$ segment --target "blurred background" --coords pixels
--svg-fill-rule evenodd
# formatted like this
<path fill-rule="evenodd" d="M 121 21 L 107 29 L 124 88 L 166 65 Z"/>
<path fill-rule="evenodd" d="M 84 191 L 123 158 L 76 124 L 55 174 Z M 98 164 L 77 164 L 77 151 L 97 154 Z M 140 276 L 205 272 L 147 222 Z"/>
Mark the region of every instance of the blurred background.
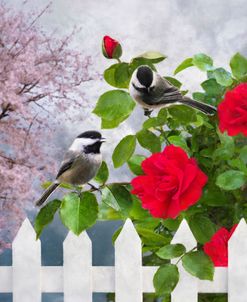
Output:
<path fill-rule="evenodd" d="M 0 265 L 11 265 L 11 256 L 10 243 L 25 214 L 32 222 L 38 210 L 33 207 L 33 201 L 42 190 L 40 184 L 42 179 L 51 180 L 59 164 L 64 152 L 74 138 L 81 132 L 91 129 L 100 129 L 100 119 L 91 113 L 100 94 L 110 87 L 102 79 L 102 72 L 112 63 L 104 58 L 101 53 L 101 40 L 104 35 L 109 35 L 121 42 L 123 49 L 123 60 L 127 60 L 149 50 L 155 50 L 165 54 L 168 58 L 159 65 L 159 72 L 165 75 L 172 75 L 176 66 L 186 58 L 201 52 L 205 53 L 213 57 L 215 65 L 228 68 L 228 63 L 232 55 L 237 52 L 247 55 L 246 35 L 247 31 L 247 12 L 244 8 L 246 4 L 244 0 L 216 0 L 186 0 L 157 0 L 153 1 L 143 0 L 101 0 L 56 0 L 50 1 L 42 0 L 24 1 L 16 0 L 0 1 L 0 5 L 6 5 L 10 10 L 27 15 L 34 11 L 38 14 L 48 7 L 35 22 L 35 26 L 45 35 L 53 35 L 57 40 L 70 34 L 75 30 L 74 35 L 67 45 L 70 49 L 78 51 L 81 56 L 80 67 L 85 74 L 79 88 L 80 92 L 75 95 L 80 106 L 62 108 L 58 121 L 54 123 L 54 115 L 57 111 L 54 105 L 45 104 L 51 113 L 45 116 L 42 108 L 36 107 L 35 111 L 41 119 L 45 117 L 47 125 L 53 130 L 51 136 L 39 130 L 39 138 L 44 143 L 48 168 L 39 169 L 39 174 L 33 174 L 30 191 L 34 197 L 21 199 L 11 196 L 11 202 L 1 200 L 0 223 L 0 247 L 2 251 L 0 258 Z M 99 222 L 88 231 L 93 243 L 93 265 L 114 265 L 114 256 L 111 238 L 115 230 L 120 226 L 122 222 Z M 135 118 L 131 117 L 115 130 L 103 130 L 103 135 L 109 139 L 103 148 L 103 154 L 111 170 L 111 180 L 115 181 L 119 180 L 124 181 L 131 177 L 124 168 L 114 170 L 111 161 L 111 155 L 114 148 L 121 137 L 136 132 L 142 122 L 143 116 L 142 110 L 136 107 Z M 42 265 L 62 265 L 62 244 L 67 232 L 57 217 L 54 222 L 45 230 L 41 237 L 42 243 Z M 180 74 L 176 77 L 184 83 L 184 89 L 200 91 L 199 83 L 203 81 L 204 74 L 193 68 Z M 52 294 L 43 296 L 43 302 L 63 302 L 63 297 L 59 294 Z M 95 294 L 93 302 L 102 302 L 107 301 L 105 294 Z M 11 295 L 0 295 L 0 302 L 11 302 Z M 0 135 L 4 135 L 5 127 L 4 122 L 0 120 Z M 4 172 L 1 165 L 0 174 Z M 0 149 L 6 150 L 3 144 Z"/>

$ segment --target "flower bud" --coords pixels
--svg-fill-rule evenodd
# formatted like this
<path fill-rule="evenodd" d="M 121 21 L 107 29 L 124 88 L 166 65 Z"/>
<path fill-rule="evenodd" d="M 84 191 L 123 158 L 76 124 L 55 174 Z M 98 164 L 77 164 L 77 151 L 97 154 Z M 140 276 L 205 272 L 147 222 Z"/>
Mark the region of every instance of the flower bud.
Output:
<path fill-rule="evenodd" d="M 113 39 L 109 36 L 104 36 L 102 44 L 102 50 L 103 54 L 106 58 L 113 59 L 118 59 L 121 57 L 122 53 L 122 48 L 119 42 Z"/>

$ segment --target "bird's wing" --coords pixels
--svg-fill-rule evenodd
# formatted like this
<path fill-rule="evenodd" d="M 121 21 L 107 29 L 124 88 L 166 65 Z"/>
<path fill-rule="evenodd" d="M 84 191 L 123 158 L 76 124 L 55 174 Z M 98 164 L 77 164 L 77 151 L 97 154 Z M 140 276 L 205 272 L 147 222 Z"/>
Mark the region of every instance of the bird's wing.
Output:
<path fill-rule="evenodd" d="M 179 102 L 183 100 L 183 96 L 177 87 L 173 86 L 169 81 L 163 78 L 160 78 L 158 87 L 159 87 L 158 97 L 155 103 L 158 104 L 167 104 L 172 103 Z"/>
<path fill-rule="evenodd" d="M 80 153 L 78 152 L 71 151 L 67 151 L 65 154 L 64 158 L 61 164 L 61 166 L 57 174 L 56 179 L 60 176 L 66 171 L 72 167 L 75 161 L 80 155 Z"/>

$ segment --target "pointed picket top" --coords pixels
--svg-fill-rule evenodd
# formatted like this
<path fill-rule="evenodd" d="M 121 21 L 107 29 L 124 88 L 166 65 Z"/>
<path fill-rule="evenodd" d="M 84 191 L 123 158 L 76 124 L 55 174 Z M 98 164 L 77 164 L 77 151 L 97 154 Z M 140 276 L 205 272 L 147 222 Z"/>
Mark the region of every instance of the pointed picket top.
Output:
<path fill-rule="evenodd" d="M 88 302 L 92 302 L 92 243 L 89 237 L 85 231 L 78 236 L 71 232 L 70 231 L 63 243 L 64 253 L 64 268 L 63 266 L 64 274 L 64 302 L 79 302 L 83 301 Z"/>
<path fill-rule="evenodd" d="M 241 302 L 246 302 L 247 292 L 247 232 L 247 226 L 245 220 L 241 219 L 236 229 L 228 242 L 228 302 L 234 302 L 236 301 Z"/>
<path fill-rule="evenodd" d="M 127 219 L 120 234 L 117 239 L 115 243 L 115 298 L 116 302 L 124 302 L 129 301 L 142 302 L 142 257 L 141 240 L 131 220 Z"/>
<path fill-rule="evenodd" d="M 91 240 L 88 235 L 86 231 L 82 232 L 79 236 L 75 235 L 74 233 L 70 231 L 66 237 L 63 243 L 64 247 L 71 246 L 73 246 L 79 249 L 81 248 L 85 248 L 85 246 L 91 248 L 92 244 Z"/>
<path fill-rule="evenodd" d="M 246 241 L 247 235 L 247 226 L 246 222 L 244 218 L 242 218 L 238 224 L 238 225 L 235 230 L 228 242 L 228 246 L 229 245 L 235 244 L 236 241 Z"/>
<path fill-rule="evenodd" d="M 180 275 L 180 279 L 178 284 L 174 290 L 171 295 L 172 299 L 172 302 L 198 302 L 197 297 L 198 293 L 197 286 L 197 279 L 186 272 L 182 266 L 181 261 L 178 265 Z M 184 219 L 181 223 L 178 229 L 171 242 L 173 244 L 179 243 L 185 246 L 187 251 L 193 249 L 197 244 L 197 243 L 192 233 L 186 220 Z M 174 264 L 177 262 L 177 258 L 170 261 Z"/>
<path fill-rule="evenodd" d="M 131 219 L 128 218 L 124 224 L 124 225 L 120 233 L 115 242 L 115 246 L 119 244 L 122 244 L 122 240 L 123 241 L 127 240 L 125 241 L 131 242 L 133 241 L 137 243 L 137 244 L 141 244 L 141 240 L 131 220 Z"/>
<path fill-rule="evenodd" d="M 36 233 L 29 219 L 27 217 L 23 222 L 14 240 L 13 241 L 12 246 L 14 246 L 17 242 L 21 242 L 22 243 L 28 241 L 33 241 L 37 243 L 38 244 L 40 244 L 40 240 L 36 240 Z"/>
<path fill-rule="evenodd" d="M 189 226 L 186 220 L 184 218 L 181 223 L 178 229 L 171 242 L 173 244 L 180 243 L 184 245 L 187 249 L 187 250 L 190 249 L 194 248 L 197 244 L 197 243 L 192 232 L 191 231 Z"/>
<path fill-rule="evenodd" d="M 36 234 L 29 220 L 27 217 L 24 221 L 15 238 L 12 245 L 13 265 L 13 302 L 41 302 L 41 283 L 40 279 L 41 261 L 41 247 L 40 240 L 36 240 Z"/>

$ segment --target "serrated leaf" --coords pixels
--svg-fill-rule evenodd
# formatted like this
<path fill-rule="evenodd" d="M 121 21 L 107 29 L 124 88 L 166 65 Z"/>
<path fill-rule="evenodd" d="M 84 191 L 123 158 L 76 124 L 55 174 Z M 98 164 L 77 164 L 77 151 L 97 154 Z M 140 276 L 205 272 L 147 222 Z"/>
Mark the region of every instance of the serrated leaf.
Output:
<path fill-rule="evenodd" d="M 194 214 L 196 215 L 192 215 L 189 220 L 189 225 L 192 232 L 194 236 L 199 243 L 203 244 L 209 241 L 216 231 L 216 226 L 206 215 L 202 214 Z"/>
<path fill-rule="evenodd" d="M 108 167 L 105 161 L 102 161 L 101 167 L 100 168 L 97 173 L 97 174 L 94 179 L 97 182 L 101 184 L 103 184 L 107 181 L 109 176 L 109 172 Z"/>
<path fill-rule="evenodd" d="M 205 81 L 201 84 L 202 88 L 206 91 L 207 95 L 211 97 L 216 97 L 221 96 L 224 92 L 225 88 L 221 86 L 221 85 L 217 83 L 216 79 L 214 79 L 212 78 Z"/>
<path fill-rule="evenodd" d="M 138 225 L 136 225 L 136 229 L 138 233 L 141 238 L 143 243 L 148 246 L 163 246 L 169 243 L 170 243 L 170 238 L 165 237 L 160 234 L 154 232 L 154 231 L 147 228 L 142 227 Z"/>
<path fill-rule="evenodd" d="M 165 58 L 166 60 L 166 56 L 159 52 L 155 51 L 148 51 L 138 56 L 137 58 L 143 58 L 149 60 L 153 63 L 158 63 L 164 60 Z"/>
<path fill-rule="evenodd" d="M 182 259 L 182 264 L 185 270 L 191 274 L 192 275 L 202 280 L 208 280 L 212 281 L 213 280 L 214 272 L 214 266 L 210 258 L 204 252 L 200 251 L 196 251 L 194 252 L 190 252 L 185 255 Z"/>
<path fill-rule="evenodd" d="M 180 147 L 188 152 L 189 150 L 188 146 L 185 139 L 181 136 L 170 136 L 169 135 L 168 140 L 170 143 L 171 144 L 176 145 L 174 146 L 178 146 Z"/>
<path fill-rule="evenodd" d="M 165 79 L 168 80 L 171 84 L 180 89 L 182 85 L 182 83 L 175 78 L 168 76 L 166 76 Z"/>
<path fill-rule="evenodd" d="M 114 163 L 114 167 L 117 168 L 121 166 L 126 162 L 127 162 L 134 152 L 135 151 L 136 143 L 136 137 L 133 135 L 128 135 L 121 140 L 114 150 L 112 157 L 113 163 Z"/>
<path fill-rule="evenodd" d="M 104 74 L 104 78 L 108 84 L 117 88 L 128 88 L 130 79 L 131 78 L 131 74 L 129 66 L 129 64 L 127 63 L 121 62 L 123 63 L 118 63 L 111 66 L 107 69 L 105 70 Z"/>
<path fill-rule="evenodd" d="M 157 270 L 157 271 L 154 276 L 153 282 L 156 294 L 158 295 L 162 295 L 169 294 L 173 291 L 177 284 L 179 280 L 179 274 L 177 266 L 173 264 L 167 264 L 162 266 Z"/>
<path fill-rule="evenodd" d="M 201 70 L 204 71 L 211 70 L 213 67 L 213 59 L 208 56 L 202 53 L 201 53 L 194 55 L 192 61 L 193 65 L 197 67 Z"/>
<path fill-rule="evenodd" d="M 247 58 L 240 54 L 241 53 L 237 53 L 231 58 L 230 65 L 231 69 L 233 74 L 236 78 L 241 80 L 243 78 L 247 75 Z"/>
<path fill-rule="evenodd" d="M 136 175 L 141 175 L 143 174 L 143 170 L 142 169 L 141 164 L 146 157 L 141 155 L 136 155 L 138 154 L 134 155 L 128 160 L 128 165 L 131 171 Z"/>
<path fill-rule="evenodd" d="M 186 59 L 175 69 L 174 74 L 175 75 L 180 72 L 183 71 L 183 70 L 193 66 L 193 61 L 192 63 L 193 59 L 192 58 L 188 58 Z"/>
<path fill-rule="evenodd" d="M 168 109 L 169 113 L 175 121 L 176 121 L 180 124 L 188 124 L 196 121 L 197 120 L 196 115 L 196 111 L 193 109 L 186 106 L 181 105 L 177 105 Z"/>
<path fill-rule="evenodd" d="M 162 259 L 171 259 L 176 258 L 181 256 L 186 252 L 186 248 L 181 244 L 169 244 L 161 248 L 156 252 L 157 256 L 161 258 Z"/>
<path fill-rule="evenodd" d="M 117 184 L 113 184 L 105 187 L 102 191 L 102 201 L 114 209 L 114 210 L 119 211 L 125 216 L 127 216 L 132 206 L 133 200 L 132 202 L 132 197 L 130 193 L 124 186 Z"/>
<path fill-rule="evenodd" d="M 223 86 L 225 86 L 227 87 L 233 84 L 233 79 L 232 81 L 231 73 L 230 73 L 223 68 L 218 68 L 214 70 L 214 75 L 217 82 L 219 84 Z"/>
<path fill-rule="evenodd" d="M 161 143 L 158 137 L 152 132 L 148 130 L 144 129 L 143 129 L 136 134 L 137 138 L 138 141 L 141 146 L 146 149 L 153 153 L 162 151 L 161 150 Z"/>
<path fill-rule="evenodd" d="M 124 91 L 120 90 L 110 90 L 112 91 L 108 91 L 102 95 L 100 97 L 93 112 L 104 120 L 112 123 L 116 126 L 115 127 L 127 118 L 133 110 L 135 106 L 135 103 L 128 93 Z"/>
<path fill-rule="evenodd" d="M 225 190 L 235 190 L 240 188 L 245 184 L 247 179 L 246 178 L 245 174 L 241 171 L 233 170 L 229 170 L 219 175 L 216 180 L 216 185 L 221 188 Z"/>
<path fill-rule="evenodd" d="M 34 228 L 36 232 L 37 238 L 37 240 L 40 236 L 43 230 L 48 224 L 52 222 L 55 214 L 59 208 L 61 204 L 61 201 L 56 199 L 48 203 L 43 207 L 40 210 L 35 219 Z"/>
<path fill-rule="evenodd" d="M 65 226 L 75 234 L 78 235 L 83 231 L 93 225 L 96 221 L 98 214 L 98 204 L 96 198 L 94 194 L 89 192 L 83 192 L 81 196 L 79 196 L 75 193 L 66 194 L 62 202 L 60 213 L 61 220 Z"/>

